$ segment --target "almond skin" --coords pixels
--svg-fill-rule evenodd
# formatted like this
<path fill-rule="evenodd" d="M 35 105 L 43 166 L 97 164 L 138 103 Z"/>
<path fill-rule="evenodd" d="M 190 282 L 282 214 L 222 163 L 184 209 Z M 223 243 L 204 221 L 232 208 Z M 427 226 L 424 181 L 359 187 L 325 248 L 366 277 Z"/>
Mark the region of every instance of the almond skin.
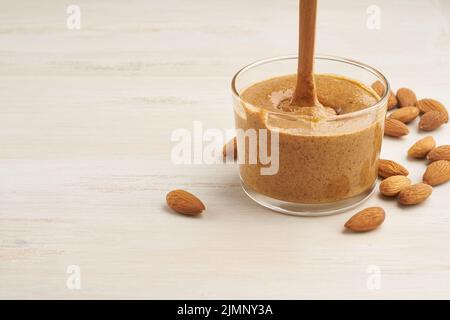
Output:
<path fill-rule="evenodd" d="M 382 97 L 384 93 L 385 89 L 384 85 L 381 83 L 382 82 L 378 80 L 371 84 L 372 89 L 376 92 L 379 97 Z"/>
<path fill-rule="evenodd" d="M 432 187 L 427 184 L 422 183 L 418 183 L 404 188 L 402 191 L 400 191 L 398 200 L 401 205 L 413 205 L 421 203 L 425 200 L 431 195 L 432 191 Z"/>
<path fill-rule="evenodd" d="M 377 93 L 379 97 L 382 97 L 384 93 L 385 89 L 383 84 L 378 80 L 371 85 L 371 86 L 373 90 Z M 387 106 L 387 109 L 390 110 L 394 108 L 398 105 L 398 101 L 396 97 L 390 89 L 389 94 Z"/>
<path fill-rule="evenodd" d="M 416 105 L 422 113 L 426 113 L 429 111 L 438 111 L 444 114 L 444 118 L 446 123 L 447 123 L 449 119 L 449 115 L 447 110 L 445 106 L 440 102 L 434 99 L 427 98 L 425 99 L 418 100 Z"/>
<path fill-rule="evenodd" d="M 421 118 L 419 124 L 419 129 L 423 130 L 424 131 L 432 131 L 438 128 L 443 124 L 445 123 L 445 118 L 444 114 L 438 111 L 427 111 Z"/>
<path fill-rule="evenodd" d="M 385 211 L 380 207 L 369 207 L 359 212 L 350 218 L 345 224 L 345 228 L 357 232 L 365 232 L 370 231 L 375 229 L 383 223 L 385 219 Z"/>
<path fill-rule="evenodd" d="M 404 136 L 409 134 L 409 130 L 407 126 L 402 122 L 401 121 L 389 118 L 385 118 L 384 134 L 393 137 L 399 137 Z"/>
<path fill-rule="evenodd" d="M 416 95 L 411 89 L 407 88 L 400 88 L 397 92 L 397 97 L 399 104 L 400 108 L 401 107 L 415 106 L 417 102 L 417 98 Z"/>
<path fill-rule="evenodd" d="M 224 145 L 222 151 L 223 157 L 225 161 L 229 159 L 231 160 L 231 159 L 235 161 L 237 158 L 237 141 L 236 137 L 234 137 Z"/>
<path fill-rule="evenodd" d="M 419 140 L 413 145 L 412 145 L 408 151 L 408 156 L 413 158 L 422 159 L 420 158 L 425 158 L 434 147 L 435 149 L 436 143 L 432 136 L 428 136 Z"/>
<path fill-rule="evenodd" d="M 411 180 L 406 177 L 402 175 L 398 175 L 396 176 L 392 176 L 385 179 L 381 182 L 379 188 L 381 193 L 386 196 L 396 196 L 401 190 L 410 185 L 411 185 Z"/>
<path fill-rule="evenodd" d="M 428 160 L 433 161 L 442 160 L 446 160 L 450 161 L 450 145 L 443 145 L 436 148 L 435 148 L 428 153 L 427 158 Z"/>
<path fill-rule="evenodd" d="M 450 180 L 450 161 L 446 160 L 439 160 L 429 164 L 423 176 L 423 182 L 431 186 L 435 186 L 446 182 Z"/>
<path fill-rule="evenodd" d="M 390 110 L 398 106 L 398 100 L 397 98 L 391 90 L 390 93 L 388 100 L 387 109 Z"/>
<path fill-rule="evenodd" d="M 389 115 L 389 118 L 397 120 L 402 122 L 406 124 L 412 121 L 418 116 L 420 112 L 418 108 L 416 107 L 408 106 L 410 107 L 405 107 L 398 109 Z"/>
<path fill-rule="evenodd" d="M 205 208 L 204 204 L 197 197 L 190 193 L 184 190 L 177 189 L 169 192 L 166 196 L 166 201 L 168 206 L 173 210 L 179 213 L 187 215 L 197 215 L 201 213 Z"/>
<path fill-rule="evenodd" d="M 406 176 L 409 175 L 409 171 L 404 167 L 398 163 L 391 160 L 381 159 L 379 160 L 378 161 L 378 175 L 384 178 L 387 178 L 391 176 L 400 175 Z"/>

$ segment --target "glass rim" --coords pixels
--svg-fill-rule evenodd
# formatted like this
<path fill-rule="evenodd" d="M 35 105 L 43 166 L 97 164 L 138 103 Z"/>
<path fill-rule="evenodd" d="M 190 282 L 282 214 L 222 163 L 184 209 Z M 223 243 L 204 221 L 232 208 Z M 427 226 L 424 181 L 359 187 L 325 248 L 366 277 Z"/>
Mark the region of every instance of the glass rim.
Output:
<path fill-rule="evenodd" d="M 342 57 L 330 55 L 316 55 L 313 60 L 324 60 L 338 62 L 351 65 L 367 71 L 371 73 L 381 80 L 385 87 L 385 91 L 378 102 L 364 109 L 340 115 L 336 115 L 326 119 L 326 121 L 340 120 L 368 113 L 375 111 L 386 105 L 390 91 L 390 86 L 385 76 L 378 70 L 364 63 Z M 261 108 L 247 102 L 243 101 L 239 93 L 236 88 L 236 83 L 239 76 L 249 70 L 259 66 L 273 62 L 285 60 L 298 59 L 298 55 L 285 55 L 281 56 L 277 56 L 261 59 L 247 65 L 238 70 L 233 77 L 231 82 L 231 86 L 233 97 L 255 108 Z M 279 110 L 268 110 L 269 113 L 281 115 L 284 117 L 289 116 L 294 118 L 293 120 L 306 117 L 303 115 L 296 115 L 286 111 Z"/>

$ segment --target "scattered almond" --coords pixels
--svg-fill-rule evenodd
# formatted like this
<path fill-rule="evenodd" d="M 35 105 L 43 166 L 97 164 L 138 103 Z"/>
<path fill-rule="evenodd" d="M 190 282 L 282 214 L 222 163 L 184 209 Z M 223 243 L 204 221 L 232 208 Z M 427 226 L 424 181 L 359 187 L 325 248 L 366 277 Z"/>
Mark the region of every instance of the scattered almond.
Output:
<path fill-rule="evenodd" d="M 373 90 L 377 93 L 379 97 L 382 97 L 384 93 L 385 89 L 384 85 L 378 80 L 371 85 L 371 86 Z M 394 108 L 398 105 L 398 102 L 396 97 L 390 89 L 389 94 L 387 106 L 387 109 L 390 110 Z"/>
<path fill-rule="evenodd" d="M 422 113 L 426 113 L 429 111 L 438 111 L 444 114 L 444 118 L 446 123 L 448 122 L 449 118 L 448 112 L 445 106 L 440 102 L 434 99 L 426 98 L 427 99 L 422 99 L 417 101 L 417 106 Z"/>
<path fill-rule="evenodd" d="M 404 167 L 395 161 L 383 159 L 379 159 L 378 162 L 378 175 L 384 178 L 391 177 L 389 176 L 401 175 L 405 176 L 409 175 L 409 171 Z"/>
<path fill-rule="evenodd" d="M 418 116 L 420 112 L 418 108 L 417 107 L 409 106 L 410 107 L 405 107 L 398 109 L 389 115 L 389 118 L 397 120 L 402 122 L 406 124 L 412 121 Z"/>
<path fill-rule="evenodd" d="M 401 190 L 410 185 L 411 185 L 411 180 L 406 177 L 402 175 L 395 175 L 397 176 L 392 176 L 385 179 L 381 182 L 379 188 L 381 193 L 386 196 L 396 196 Z"/>
<path fill-rule="evenodd" d="M 409 131 L 408 127 L 402 122 L 401 121 L 389 118 L 385 118 L 384 134 L 386 135 L 394 137 L 399 137 L 407 135 Z"/>
<path fill-rule="evenodd" d="M 385 211 L 380 207 L 369 207 L 359 212 L 350 218 L 345 224 L 345 228 L 357 232 L 365 232 L 370 231 L 375 229 L 383 223 L 385 219 Z"/>
<path fill-rule="evenodd" d="M 400 88 L 397 92 L 397 97 L 399 104 L 400 107 L 416 106 L 417 99 L 416 95 L 411 89 L 407 88 Z"/>
<path fill-rule="evenodd" d="M 376 92 L 379 97 L 382 97 L 384 93 L 385 89 L 384 85 L 381 83 L 382 82 L 378 80 L 371 84 L 372 89 Z"/>
<path fill-rule="evenodd" d="M 426 131 L 432 131 L 438 128 L 443 124 L 445 123 L 445 115 L 442 113 L 438 111 L 427 111 L 421 118 L 419 124 L 419 129 Z"/>
<path fill-rule="evenodd" d="M 390 93 L 388 100 L 387 109 L 390 110 L 398 106 L 398 100 L 397 98 L 391 90 Z"/>
<path fill-rule="evenodd" d="M 399 203 L 403 205 L 413 205 L 421 203 L 425 200 L 431 195 L 432 191 L 432 187 L 427 184 L 422 183 L 418 183 L 410 186 L 405 187 L 399 194 Z"/>
<path fill-rule="evenodd" d="M 423 182 L 429 185 L 434 186 L 447 182 L 450 178 L 450 161 L 446 160 L 439 160 L 429 164 L 423 176 Z"/>
<path fill-rule="evenodd" d="M 450 145 L 443 145 L 436 148 L 435 148 L 428 153 L 427 158 L 428 160 L 433 161 L 442 160 L 446 160 L 450 161 Z"/>
<path fill-rule="evenodd" d="M 223 146 L 222 152 L 224 160 L 232 159 L 235 160 L 237 159 L 237 141 L 236 137 L 234 137 Z"/>
<path fill-rule="evenodd" d="M 412 146 L 410 148 L 408 151 L 408 156 L 412 157 L 413 158 L 425 158 L 430 151 L 435 147 L 436 143 L 433 137 L 432 136 L 428 136 L 419 140 Z"/>
<path fill-rule="evenodd" d="M 201 213 L 205 208 L 204 204 L 197 197 L 190 193 L 186 191 L 177 189 L 179 190 L 174 190 L 169 192 L 166 197 L 166 201 L 168 206 L 175 211 L 182 214 L 191 215 L 196 215 Z"/>

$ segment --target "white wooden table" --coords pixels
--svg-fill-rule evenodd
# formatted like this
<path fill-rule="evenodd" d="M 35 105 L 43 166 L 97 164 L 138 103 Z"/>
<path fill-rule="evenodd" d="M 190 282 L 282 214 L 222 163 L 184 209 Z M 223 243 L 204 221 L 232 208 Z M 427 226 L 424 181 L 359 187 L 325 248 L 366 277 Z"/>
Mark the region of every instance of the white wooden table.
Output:
<path fill-rule="evenodd" d="M 382 205 L 387 211 L 386 223 L 376 232 L 355 235 L 343 233 L 342 225 L 356 210 L 330 217 L 302 218 L 281 215 L 262 208 L 247 198 L 240 189 L 236 167 L 232 165 L 174 165 L 171 161 L 171 133 L 178 128 L 192 129 L 193 120 L 201 120 L 205 127 L 224 130 L 233 127 L 229 82 L 237 68 L 257 59 L 296 52 L 297 1 L 210 1 L 154 0 L 116 1 L 96 0 L 56 1 L 0 0 L 0 298 L 199 298 L 450 298 L 450 184 L 437 187 L 427 203 L 408 209 L 374 195 L 366 205 Z M 318 52 L 350 57 L 377 67 L 388 76 L 394 88 L 405 86 L 413 88 L 420 97 L 435 97 L 450 106 L 450 4 L 446 1 L 323 1 L 319 3 Z M 208 206 L 202 218 L 189 218 L 171 213 L 165 206 L 165 193 L 174 188 L 184 188 L 197 194 Z M 418 133 L 414 122 L 409 136 L 400 140 L 384 139 L 383 157 L 396 160 L 409 167 L 413 180 L 419 180 L 425 167 L 423 162 L 406 160 L 407 147 L 424 134 Z M 81 7 L 81 30 L 69 30 L 66 26 L 66 8 L 70 3 Z M 381 30 L 368 30 L 366 9 L 371 3 L 381 8 Z M 72 265 L 79 266 L 81 274 L 80 290 L 67 284 L 67 268 Z M 449 125 L 433 133 L 439 144 L 450 143 Z"/>

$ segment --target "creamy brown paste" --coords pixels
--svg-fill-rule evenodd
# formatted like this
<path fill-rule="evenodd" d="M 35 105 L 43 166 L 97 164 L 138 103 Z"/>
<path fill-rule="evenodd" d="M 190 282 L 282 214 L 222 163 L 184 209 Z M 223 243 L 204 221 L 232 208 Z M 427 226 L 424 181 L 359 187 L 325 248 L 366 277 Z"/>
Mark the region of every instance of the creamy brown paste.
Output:
<path fill-rule="evenodd" d="M 279 132 L 279 169 L 276 175 L 261 175 L 261 164 L 240 164 L 240 174 L 244 183 L 255 191 L 273 198 L 291 202 L 312 204 L 333 202 L 353 197 L 372 187 L 377 177 L 377 163 L 382 141 L 382 129 L 385 109 L 381 108 L 358 115 L 353 112 L 365 109 L 377 103 L 379 98 L 375 92 L 357 81 L 334 75 L 315 75 L 318 99 L 325 108 L 316 107 L 297 110 L 289 110 L 289 98 L 295 86 L 296 75 L 288 75 L 259 82 L 243 90 L 240 95 L 243 102 L 235 107 L 236 127 L 240 129 L 266 129 Z M 245 146 L 245 154 L 247 160 L 249 148 Z"/>

